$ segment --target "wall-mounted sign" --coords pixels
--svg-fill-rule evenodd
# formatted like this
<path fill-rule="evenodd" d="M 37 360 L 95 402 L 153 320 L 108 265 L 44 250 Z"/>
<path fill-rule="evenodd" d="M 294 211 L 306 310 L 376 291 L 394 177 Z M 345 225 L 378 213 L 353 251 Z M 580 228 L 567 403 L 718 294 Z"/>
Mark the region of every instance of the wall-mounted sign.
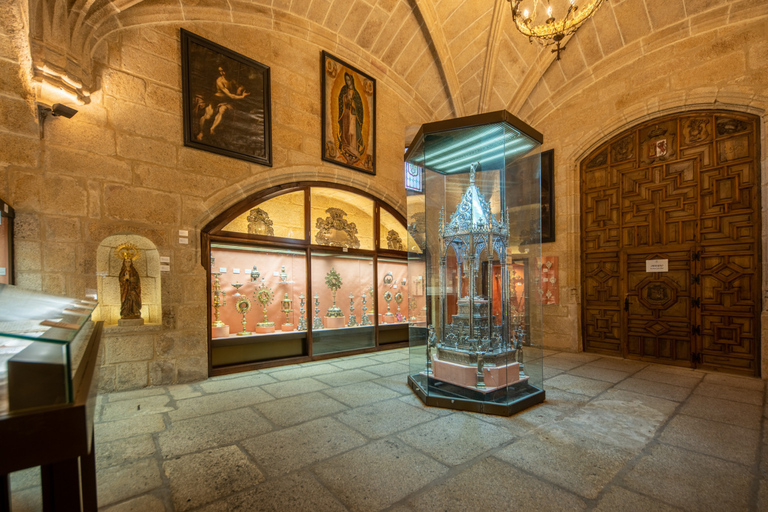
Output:
<path fill-rule="evenodd" d="M 668 259 L 655 259 L 653 260 L 646 260 L 646 272 L 669 272 Z"/>

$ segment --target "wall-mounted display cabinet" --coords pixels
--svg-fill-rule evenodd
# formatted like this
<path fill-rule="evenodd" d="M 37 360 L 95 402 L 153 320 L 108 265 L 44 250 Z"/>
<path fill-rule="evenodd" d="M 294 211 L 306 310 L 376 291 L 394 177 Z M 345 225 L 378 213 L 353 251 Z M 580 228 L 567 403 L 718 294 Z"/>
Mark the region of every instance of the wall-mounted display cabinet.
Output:
<path fill-rule="evenodd" d="M 390 206 L 367 194 L 350 188 L 324 183 L 299 183 L 261 192 L 234 206 L 210 223 L 203 233 L 205 264 L 210 270 L 210 374 L 214 375 L 388 347 L 405 346 L 408 340 L 408 324 L 416 320 L 410 300 L 406 245 L 407 233 L 404 219 Z"/>
<path fill-rule="evenodd" d="M 0 284 L 15 284 L 14 262 L 13 239 L 14 222 L 15 214 L 13 208 L 0 198 Z"/>
<path fill-rule="evenodd" d="M 541 227 L 540 156 L 541 135 L 507 112 L 501 111 L 423 125 L 406 156 L 406 161 L 423 169 L 423 189 L 408 191 L 408 235 L 417 249 L 409 252 L 408 282 L 418 285 L 413 290 L 415 321 L 410 323 L 410 364 L 409 385 L 425 404 L 506 416 L 544 400 L 542 358 L 541 303 L 531 295 L 530 272 L 540 254 Z"/>

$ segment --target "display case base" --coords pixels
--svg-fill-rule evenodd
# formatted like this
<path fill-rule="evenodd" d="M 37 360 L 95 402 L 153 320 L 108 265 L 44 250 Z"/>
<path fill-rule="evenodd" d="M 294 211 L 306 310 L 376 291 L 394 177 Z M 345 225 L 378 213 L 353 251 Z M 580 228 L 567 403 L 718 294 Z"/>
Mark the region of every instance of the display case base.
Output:
<path fill-rule="evenodd" d="M 440 360 L 434 355 L 432 364 L 433 368 L 434 378 L 443 381 L 464 387 L 475 388 L 477 383 L 477 367 L 458 364 L 453 362 Z M 486 393 L 527 379 L 527 377 L 520 378 L 519 373 L 519 363 L 515 362 L 502 366 L 484 366 L 483 373 L 485 388 L 482 392 Z"/>
<path fill-rule="evenodd" d="M 275 327 L 273 326 L 257 326 L 254 330 L 255 333 L 261 334 L 270 333 L 274 333 L 275 331 Z"/>
<path fill-rule="evenodd" d="M 230 334 L 230 329 L 228 325 L 223 325 L 225 326 L 216 327 L 212 327 L 212 338 L 217 338 L 228 337 Z"/>
<path fill-rule="evenodd" d="M 545 401 L 545 391 L 527 383 L 518 383 L 486 393 L 444 382 L 434 378 L 423 375 L 417 375 L 421 380 L 426 379 L 431 394 L 426 393 L 421 385 L 415 380 L 413 375 L 408 375 L 408 385 L 424 404 L 428 406 L 503 416 L 509 416 Z"/>
<path fill-rule="evenodd" d="M 281 327 L 281 331 L 286 332 L 290 332 L 295 330 L 295 326 L 292 324 L 282 324 Z"/>
<path fill-rule="evenodd" d="M 118 320 L 118 326 L 125 327 L 131 327 L 140 326 L 144 325 L 144 320 L 143 318 L 131 319 L 122 319 L 122 318 Z"/>
<path fill-rule="evenodd" d="M 338 317 L 332 317 L 326 316 L 324 324 L 325 324 L 325 328 L 331 329 L 342 328 L 346 327 L 346 320 L 344 316 Z"/>

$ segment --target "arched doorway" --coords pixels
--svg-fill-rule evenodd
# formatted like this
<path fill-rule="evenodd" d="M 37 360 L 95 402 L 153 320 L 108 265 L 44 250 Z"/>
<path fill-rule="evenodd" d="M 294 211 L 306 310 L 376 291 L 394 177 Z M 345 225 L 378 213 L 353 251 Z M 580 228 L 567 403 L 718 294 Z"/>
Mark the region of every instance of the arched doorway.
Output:
<path fill-rule="evenodd" d="M 406 345 L 408 340 L 408 322 L 416 312 L 411 310 L 407 277 L 407 232 L 403 216 L 381 200 L 354 188 L 323 182 L 303 182 L 284 185 L 259 192 L 234 205 L 210 222 L 203 231 L 203 264 L 210 270 L 209 296 L 209 375 L 215 375 Z"/>
<path fill-rule="evenodd" d="M 726 111 L 695 111 L 659 118 L 633 127 L 600 146 L 581 162 L 581 218 L 583 343 L 586 351 L 615 355 L 680 366 L 709 368 L 759 375 L 761 259 L 759 120 L 756 116 Z"/>

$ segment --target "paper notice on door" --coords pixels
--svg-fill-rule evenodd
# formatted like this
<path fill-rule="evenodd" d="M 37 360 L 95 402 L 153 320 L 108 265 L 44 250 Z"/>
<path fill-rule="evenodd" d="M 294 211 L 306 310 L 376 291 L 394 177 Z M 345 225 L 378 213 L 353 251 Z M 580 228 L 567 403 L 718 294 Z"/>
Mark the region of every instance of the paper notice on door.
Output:
<path fill-rule="evenodd" d="M 653 260 L 646 260 L 646 272 L 669 272 L 668 259 L 655 259 Z"/>

